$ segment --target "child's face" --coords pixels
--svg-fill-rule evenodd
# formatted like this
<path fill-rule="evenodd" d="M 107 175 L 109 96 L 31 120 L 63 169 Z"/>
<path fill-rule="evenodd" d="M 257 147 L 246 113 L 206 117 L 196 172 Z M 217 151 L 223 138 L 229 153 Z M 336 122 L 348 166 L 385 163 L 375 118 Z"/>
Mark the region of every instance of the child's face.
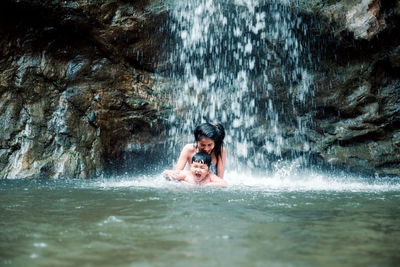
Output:
<path fill-rule="evenodd" d="M 212 150 L 214 149 L 215 143 L 212 139 L 207 138 L 203 137 L 197 143 L 199 150 L 208 154 L 211 154 Z"/>
<path fill-rule="evenodd" d="M 207 165 L 205 163 L 197 162 L 192 162 L 191 167 L 190 169 L 192 174 L 194 175 L 197 180 L 201 180 L 205 178 L 208 174 L 209 173 L 209 169 Z"/>

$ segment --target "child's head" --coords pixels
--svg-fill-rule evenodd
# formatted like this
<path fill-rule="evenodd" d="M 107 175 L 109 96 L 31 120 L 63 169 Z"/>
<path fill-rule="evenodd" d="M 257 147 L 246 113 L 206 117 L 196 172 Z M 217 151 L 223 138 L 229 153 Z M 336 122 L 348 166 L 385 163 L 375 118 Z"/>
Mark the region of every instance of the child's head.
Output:
<path fill-rule="evenodd" d="M 193 175 L 199 180 L 201 180 L 205 178 L 209 173 L 209 171 L 211 163 L 211 156 L 206 153 L 200 152 L 195 154 L 192 158 L 192 162 L 191 167 L 190 169 Z"/>
<path fill-rule="evenodd" d="M 206 164 L 208 168 L 209 168 L 211 164 L 211 160 L 212 160 L 210 155 L 206 153 L 202 152 L 200 152 L 195 154 L 194 154 L 192 158 L 192 163 L 196 162 L 199 163 Z"/>

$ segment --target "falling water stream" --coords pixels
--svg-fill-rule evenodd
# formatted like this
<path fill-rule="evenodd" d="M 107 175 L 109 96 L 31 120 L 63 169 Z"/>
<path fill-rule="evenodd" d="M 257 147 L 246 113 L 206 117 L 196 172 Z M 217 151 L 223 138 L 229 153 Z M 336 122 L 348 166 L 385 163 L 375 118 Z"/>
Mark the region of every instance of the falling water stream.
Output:
<path fill-rule="evenodd" d="M 289 1 L 273 1 L 243 0 L 227 1 L 193 0 L 191 1 L 175 1 L 171 6 L 171 18 L 167 29 L 174 38 L 170 50 L 169 61 L 171 65 L 166 72 L 174 82 L 174 91 L 171 97 L 174 101 L 175 112 L 170 116 L 171 136 L 175 136 L 175 142 L 171 142 L 171 147 L 193 140 L 191 135 L 185 139 L 195 126 L 203 122 L 220 122 L 226 129 L 227 135 L 226 142 L 229 152 L 230 167 L 238 170 L 260 167 L 265 170 L 269 162 L 267 157 L 281 158 L 284 149 L 285 155 L 290 150 L 290 159 L 297 158 L 292 146 L 300 146 L 302 151 L 308 152 L 310 146 L 303 135 L 302 126 L 310 121 L 309 117 L 296 114 L 296 107 L 308 105 L 306 100 L 313 95 L 308 86 L 313 79 L 309 71 L 318 55 L 309 53 L 310 48 L 307 42 L 308 27 L 294 11 Z M 285 138 L 284 134 L 288 124 L 292 125 L 292 138 Z"/>
<path fill-rule="evenodd" d="M 400 178 L 380 177 L 371 178 L 340 173 L 327 173 L 306 168 L 308 144 L 302 133 L 303 124 L 310 123 L 306 113 L 286 119 L 286 112 L 297 114 L 296 109 L 309 103 L 313 93 L 309 86 L 315 55 L 311 56 L 307 41 L 308 27 L 290 6 L 296 1 L 216 0 L 191 0 L 187 1 L 168 1 L 170 17 L 166 27 L 170 33 L 170 69 L 164 74 L 170 81 L 173 88 L 174 110 L 170 118 L 172 140 L 169 146 L 172 152 L 179 151 L 184 144 L 193 141 L 191 134 L 195 125 L 205 121 L 221 122 L 225 127 L 227 134 L 225 141 L 228 152 L 228 162 L 225 177 L 228 184 L 226 188 L 194 187 L 164 180 L 160 174 L 130 175 L 84 180 L 69 179 L 43 180 L 0 180 L 0 266 L 353 266 L 396 266 L 400 260 Z M 299 144 L 303 153 L 291 153 L 288 160 L 279 160 L 288 148 Z M 284 132 L 287 124 L 294 125 L 290 140 Z M 287 110 L 278 103 L 291 103 Z"/>

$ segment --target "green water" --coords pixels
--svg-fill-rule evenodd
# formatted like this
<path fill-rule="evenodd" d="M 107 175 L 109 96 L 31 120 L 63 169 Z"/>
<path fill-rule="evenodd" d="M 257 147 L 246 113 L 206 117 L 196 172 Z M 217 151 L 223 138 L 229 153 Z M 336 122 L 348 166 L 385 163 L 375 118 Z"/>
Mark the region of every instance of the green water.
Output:
<path fill-rule="evenodd" d="M 373 182 L 360 180 L 343 182 L 322 177 L 286 180 L 274 178 L 266 179 L 247 178 L 227 179 L 230 185 L 224 189 L 185 186 L 163 180 L 159 177 L 126 178 L 82 181 L 78 180 L 0 180 L 0 266 L 398 266 L 400 262 L 400 184 L 392 180 Z"/>

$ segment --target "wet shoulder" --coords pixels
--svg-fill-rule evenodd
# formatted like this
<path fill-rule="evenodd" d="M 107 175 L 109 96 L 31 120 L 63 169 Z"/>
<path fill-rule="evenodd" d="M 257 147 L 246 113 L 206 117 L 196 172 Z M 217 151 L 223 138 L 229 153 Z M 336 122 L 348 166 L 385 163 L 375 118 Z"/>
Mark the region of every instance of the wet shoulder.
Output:
<path fill-rule="evenodd" d="M 226 154 L 226 151 L 225 147 L 222 147 L 221 149 L 221 153 L 224 154 Z"/>
<path fill-rule="evenodd" d="M 192 144 L 188 144 L 184 146 L 183 151 L 184 151 L 189 154 L 194 154 L 196 150 L 195 146 Z"/>

